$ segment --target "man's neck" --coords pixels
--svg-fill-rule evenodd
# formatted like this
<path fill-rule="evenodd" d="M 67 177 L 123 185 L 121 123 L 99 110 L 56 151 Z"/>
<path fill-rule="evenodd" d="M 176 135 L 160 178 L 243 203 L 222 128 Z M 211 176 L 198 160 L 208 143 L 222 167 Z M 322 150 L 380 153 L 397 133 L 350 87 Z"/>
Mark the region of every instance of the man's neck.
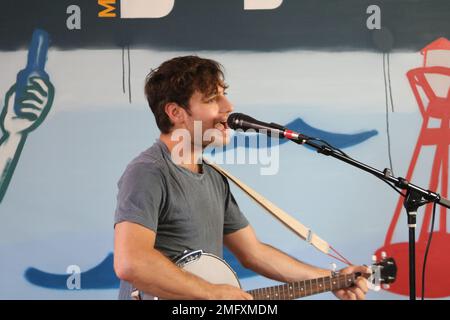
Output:
<path fill-rule="evenodd" d="M 161 134 L 160 139 L 167 147 L 171 155 L 172 161 L 176 164 L 196 173 L 201 173 L 202 169 L 201 162 L 203 151 L 203 147 L 196 147 L 191 143 L 189 142 L 183 145 L 184 141 L 173 141 L 170 133 L 166 134 Z M 172 150 L 177 146 L 176 152 L 178 153 L 174 156 L 172 156 Z"/>

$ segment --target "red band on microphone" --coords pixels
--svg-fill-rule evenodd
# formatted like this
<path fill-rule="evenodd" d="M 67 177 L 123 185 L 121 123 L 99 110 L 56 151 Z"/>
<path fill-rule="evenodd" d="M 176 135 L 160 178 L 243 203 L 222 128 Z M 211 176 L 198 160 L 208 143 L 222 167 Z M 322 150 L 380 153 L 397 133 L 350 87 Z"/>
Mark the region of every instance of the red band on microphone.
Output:
<path fill-rule="evenodd" d="M 284 136 L 288 139 L 292 139 L 293 137 L 294 132 L 293 131 L 288 129 L 289 130 L 285 130 L 284 132 Z"/>

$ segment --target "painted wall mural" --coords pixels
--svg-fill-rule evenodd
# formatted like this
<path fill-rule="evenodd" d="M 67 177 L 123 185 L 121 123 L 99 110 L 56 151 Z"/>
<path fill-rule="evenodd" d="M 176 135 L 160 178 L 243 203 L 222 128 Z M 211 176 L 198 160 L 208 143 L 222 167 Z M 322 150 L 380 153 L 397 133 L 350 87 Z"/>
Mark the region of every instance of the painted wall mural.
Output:
<path fill-rule="evenodd" d="M 18 161 L 26 140 L 29 133 L 36 129 L 45 119 L 52 105 L 54 94 L 54 88 L 49 79 L 48 75 L 45 71 L 45 66 L 49 41 L 48 35 L 45 31 L 37 29 L 33 33 L 28 55 L 26 67 L 18 73 L 16 83 L 8 91 L 5 96 L 5 102 L 4 107 L 0 116 L 0 126 L 3 132 L 0 142 L 0 203 L 3 198 Z"/>
<path fill-rule="evenodd" d="M 388 168 L 395 174 L 448 197 L 448 175 L 450 88 L 450 3 L 446 1 L 347 1 L 345 5 L 331 0 L 317 2 L 312 0 L 152 1 L 32 1 L 18 0 L 7 4 L 1 12 L 0 41 L 0 92 L 4 97 L 0 118 L 0 270 L 0 299 L 117 299 L 119 281 L 113 271 L 113 217 L 118 180 L 129 161 L 153 143 L 159 133 L 143 92 L 144 79 L 150 69 L 175 56 L 195 54 L 218 60 L 225 67 L 229 96 L 237 112 L 247 113 L 263 121 L 280 123 L 293 130 L 325 140 L 355 158 L 377 168 Z M 219 151 L 225 156 L 237 150 L 276 149 L 280 157 L 276 175 L 260 175 L 261 163 L 223 164 L 225 168 L 317 232 L 354 263 L 369 264 L 373 252 L 380 256 L 382 251 L 395 258 L 399 267 L 398 282 L 378 292 L 369 292 L 368 299 L 406 299 L 408 295 L 407 230 L 402 198 L 376 179 L 347 165 L 283 140 L 275 145 L 266 145 L 258 139 L 256 145 L 236 133 L 231 145 Z M 438 208 L 437 226 L 431 231 L 432 207 L 428 205 L 418 211 L 417 266 L 417 286 L 420 294 L 423 257 L 429 234 L 433 235 L 426 270 L 426 298 L 448 299 L 450 255 L 445 254 L 450 245 L 447 209 Z M 317 253 L 264 212 L 232 185 L 236 199 L 261 239 L 304 261 L 327 268 L 334 261 Z M 274 283 L 242 267 L 232 254 L 225 249 L 224 256 L 248 290 Z M 310 299 L 333 299 L 332 294 L 321 294 Z M 280 184 L 295 192 L 290 193 L 280 189 Z"/>

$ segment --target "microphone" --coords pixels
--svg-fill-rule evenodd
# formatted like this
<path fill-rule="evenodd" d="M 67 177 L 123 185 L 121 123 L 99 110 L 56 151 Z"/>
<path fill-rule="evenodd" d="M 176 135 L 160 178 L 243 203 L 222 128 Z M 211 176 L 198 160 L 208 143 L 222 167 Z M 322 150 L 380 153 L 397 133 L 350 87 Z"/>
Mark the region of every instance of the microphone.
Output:
<path fill-rule="evenodd" d="M 278 124 L 274 123 L 266 123 L 255 119 L 247 115 L 240 113 L 233 113 L 228 116 L 227 123 L 228 127 L 235 130 L 237 129 L 241 129 L 245 131 L 251 129 L 255 130 L 257 132 L 264 133 L 270 136 L 276 136 L 274 137 L 285 138 L 297 142 L 304 143 L 310 138 L 306 136 L 288 129 Z"/>

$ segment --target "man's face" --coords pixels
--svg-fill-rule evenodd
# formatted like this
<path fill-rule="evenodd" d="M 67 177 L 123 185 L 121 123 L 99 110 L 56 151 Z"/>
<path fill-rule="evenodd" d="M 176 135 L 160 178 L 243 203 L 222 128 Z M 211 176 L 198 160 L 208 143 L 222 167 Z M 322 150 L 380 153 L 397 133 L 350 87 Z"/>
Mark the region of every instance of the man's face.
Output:
<path fill-rule="evenodd" d="M 196 90 L 189 100 L 190 113 L 187 117 L 185 124 L 191 135 L 193 140 L 194 134 L 194 121 L 198 121 L 201 122 L 201 132 L 202 138 L 195 141 L 202 141 L 202 147 L 205 147 L 212 143 L 215 146 L 221 146 L 229 143 L 230 139 L 230 133 L 226 121 L 229 115 L 233 110 L 233 106 L 227 98 L 223 88 L 219 85 L 218 88 L 217 93 L 210 96 L 206 96 L 200 92 Z"/>

